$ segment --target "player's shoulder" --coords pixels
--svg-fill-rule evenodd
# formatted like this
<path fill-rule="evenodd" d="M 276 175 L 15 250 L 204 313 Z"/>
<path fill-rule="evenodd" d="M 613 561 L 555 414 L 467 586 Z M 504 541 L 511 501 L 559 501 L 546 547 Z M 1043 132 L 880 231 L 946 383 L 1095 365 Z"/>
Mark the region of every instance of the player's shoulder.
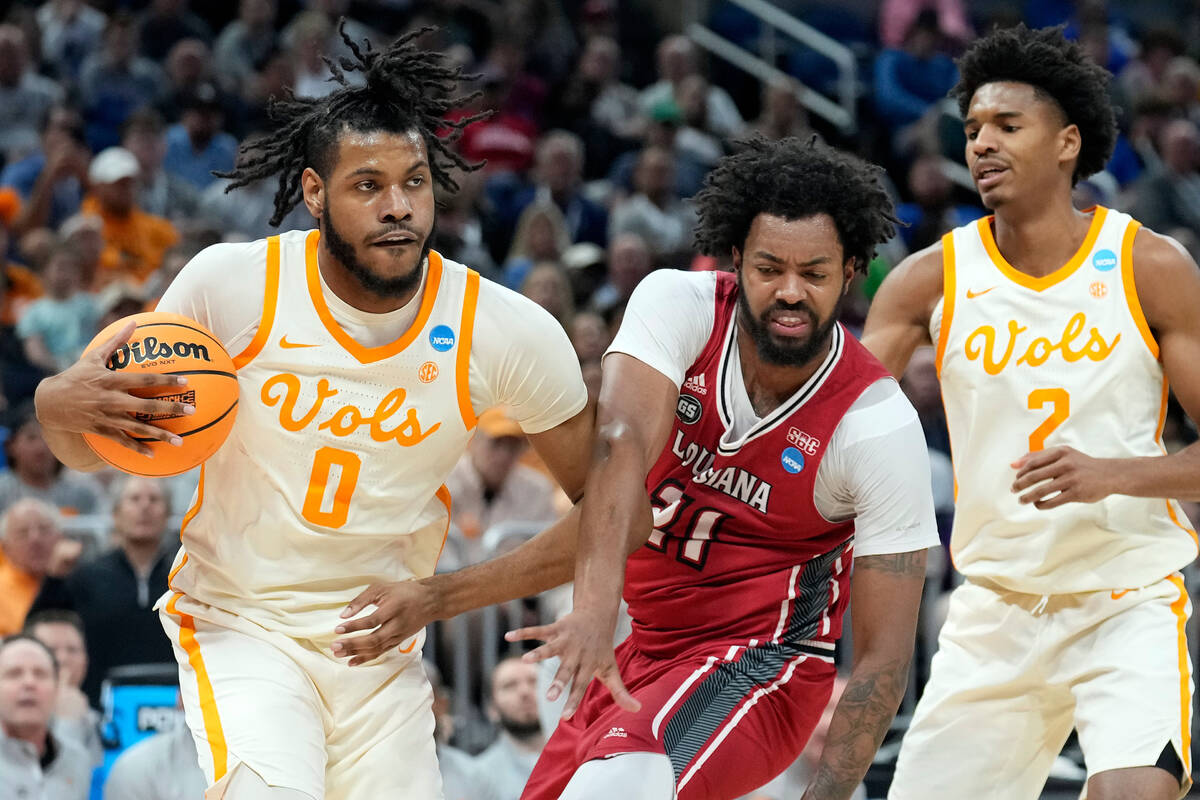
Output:
<path fill-rule="evenodd" d="M 849 447 L 864 441 L 883 437 L 912 425 L 921 425 L 915 409 L 894 378 L 888 375 L 869 384 L 847 410 L 837 428 L 833 442 L 843 447 Z"/>
<path fill-rule="evenodd" d="M 643 278 L 635 289 L 635 293 L 662 295 L 669 296 L 680 293 L 704 298 L 710 300 L 714 297 L 719 277 L 722 273 L 715 271 L 689 271 L 667 268 L 652 271 Z"/>
<path fill-rule="evenodd" d="M 1196 264 L 1186 249 L 1179 241 L 1172 237 L 1141 226 L 1135 233 L 1132 250 L 1133 266 L 1138 273 L 1148 273 L 1155 274 L 1180 270 L 1193 272 L 1196 268 Z"/>
<path fill-rule="evenodd" d="M 180 277 L 203 284 L 221 281 L 226 288 L 246 282 L 266 272 L 267 262 L 268 239 L 261 239 L 247 242 L 222 242 L 209 245 L 196 254 L 181 271 Z"/>
<path fill-rule="evenodd" d="M 566 337 L 566 333 L 561 323 L 548 311 L 529 297 L 482 276 L 479 281 L 479 288 L 475 316 L 475 329 L 478 333 L 473 340 L 484 345 L 488 336 L 500 337 L 494 344 L 543 340 L 547 337 Z"/>

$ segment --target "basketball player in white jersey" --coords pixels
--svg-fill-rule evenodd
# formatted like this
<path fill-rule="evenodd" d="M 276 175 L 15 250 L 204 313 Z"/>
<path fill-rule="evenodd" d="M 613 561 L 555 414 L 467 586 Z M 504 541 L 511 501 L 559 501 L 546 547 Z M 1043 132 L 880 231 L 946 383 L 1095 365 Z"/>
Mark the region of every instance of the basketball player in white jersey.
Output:
<path fill-rule="evenodd" d="M 1200 272 L 1178 244 L 1112 209 L 1074 210 L 1071 193 L 1076 181 L 1104 168 L 1117 133 L 1105 86 L 1109 75 L 1056 29 L 1031 31 L 1022 26 L 993 33 L 973 45 L 960 61 L 961 80 L 954 91 L 964 118 L 967 162 L 990 217 L 953 231 L 899 265 L 879 288 L 866 325 L 864 342 L 894 374 L 902 373 L 915 347 L 935 345 L 958 484 L 951 553 L 966 582 L 954 592 L 929 681 L 905 736 L 889 798 L 1026 799 L 1038 798 L 1052 762 L 1075 727 L 1087 765 L 1089 800 L 1170 800 L 1186 794 L 1190 780 L 1191 670 L 1184 634 L 1190 604 L 1179 570 L 1196 556 L 1196 537 L 1176 500 L 1200 500 L 1200 448 L 1165 455 L 1161 441 L 1168 377 L 1185 410 L 1200 419 Z"/>
<path fill-rule="evenodd" d="M 441 798 L 429 685 L 421 667 L 422 632 L 370 658 L 351 658 L 337 631 L 346 605 L 371 585 L 431 576 L 447 532 L 450 500 L 442 481 L 468 445 L 478 412 L 505 404 L 570 495 L 579 495 L 592 429 L 578 363 L 563 329 L 542 308 L 428 249 L 435 218 L 434 182 L 451 189 L 450 167 L 468 168 L 438 136 L 446 112 L 464 102 L 451 94 L 460 76 L 437 55 L 417 49 L 414 33 L 382 52 L 357 50 L 341 67 L 362 72 L 363 86 L 351 87 L 335 65 L 341 87 L 325 98 L 276 103 L 278 131 L 242 153 L 234 184 L 275 176 L 279 183 L 274 224 L 301 200 L 321 224 L 315 232 L 291 231 L 262 241 L 213 246 L 196 257 L 169 288 L 158 308 L 194 318 L 220 338 L 238 365 L 239 412 L 228 441 L 204 466 L 195 501 L 184 519 L 181 549 L 159 607 L 164 627 L 176 646 L 186 712 L 210 786 L 207 797 L 237 800 L 325 800 L 396 797 Z M 130 421 L 125 410 L 173 410 L 160 401 L 133 400 L 103 367 L 104 353 L 88 357 L 42 387 L 37 407 L 53 449 L 68 465 L 86 469 L 98 464 L 79 436 L 81 431 L 171 439 L 169 433 Z"/>

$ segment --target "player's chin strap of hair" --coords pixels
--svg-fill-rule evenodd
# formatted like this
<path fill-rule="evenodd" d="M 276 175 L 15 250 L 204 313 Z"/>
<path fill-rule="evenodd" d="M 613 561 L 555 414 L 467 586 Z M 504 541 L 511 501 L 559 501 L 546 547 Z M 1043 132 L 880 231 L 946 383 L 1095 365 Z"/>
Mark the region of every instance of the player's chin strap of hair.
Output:
<path fill-rule="evenodd" d="M 663 753 L 631 752 L 585 762 L 577 769 L 558 800 L 610 800 L 615 797 L 624 800 L 675 800 L 676 794 L 674 770 L 670 759 Z"/>

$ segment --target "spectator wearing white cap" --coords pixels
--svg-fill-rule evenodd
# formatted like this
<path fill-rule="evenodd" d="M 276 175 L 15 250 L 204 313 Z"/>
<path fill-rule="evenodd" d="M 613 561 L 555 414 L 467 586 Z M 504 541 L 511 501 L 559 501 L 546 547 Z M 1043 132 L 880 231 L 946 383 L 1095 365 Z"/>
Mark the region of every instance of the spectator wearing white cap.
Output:
<path fill-rule="evenodd" d="M 141 210 L 136 203 L 136 180 L 140 173 L 140 166 L 135 156 L 123 147 L 111 147 L 98 154 L 89 167 L 88 176 L 91 188 L 82 205 L 82 212 L 99 216 L 103 221 L 104 248 L 101 255 L 98 283 L 107 283 L 112 277 L 124 277 L 139 285 L 160 266 L 164 252 L 179 240 L 179 233 L 168 220 Z"/>

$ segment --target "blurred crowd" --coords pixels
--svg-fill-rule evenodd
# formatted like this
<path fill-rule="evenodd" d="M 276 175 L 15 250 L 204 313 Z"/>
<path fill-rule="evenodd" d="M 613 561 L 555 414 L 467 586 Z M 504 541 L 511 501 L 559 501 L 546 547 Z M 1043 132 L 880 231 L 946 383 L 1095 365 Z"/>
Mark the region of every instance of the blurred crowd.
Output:
<path fill-rule="evenodd" d="M 82 797 L 77 785 L 106 752 L 98 731 L 104 678 L 121 665 L 174 661 L 151 606 L 162 593 L 196 475 L 154 482 L 107 472 L 83 475 L 64 468 L 47 448 L 29 402 L 39 379 L 72 363 L 105 325 L 153 306 L 188 259 L 211 243 L 263 238 L 277 186 L 267 182 L 227 192 L 240 141 L 271 128 L 267 102 L 272 95 L 320 96 L 334 89 L 323 57 L 347 52 L 341 33 L 382 46 L 402 32 L 429 25 L 424 43 L 466 67 L 478 96 L 454 118 L 493 108 L 494 115 L 467 128 L 457 146 L 466 159 L 488 161 L 484 170 L 457 176 L 461 191 L 441 198 L 434 248 L 535 300 L 559 320 L 572 338 L 593 401 L 599 386 L 600 362 L 634 286 L 654 268 L 719 269 L 727 265 L 692 253 L 693 197 L 710 167 L 744 135 L 819 137 L 885 165 L 903 225 L 856 286 L 843 321 L 858 331 L 875 288 L 899 259 L 985 213 L 973 191 L 954 180 L 965 142 L 956 109 L 945 97 L 957 78 L 953 58 L 976 33 L 998 23 L 1062 24 L 1110 71 L 1121 136 L 1107 170 L 1078 185 L 1077 204 L 1118 207 L 1200 254 L 1200 3 L 1171 2 L 1150 26 L 1131 4 L 1096 0 L 966 4 L 965 0 L 893 0 L 854 4 L 781 0 L 775 4 L 849 45 L 859 65 L 858 129 L 848 133 L 805 111 L 802 86 L 832 92 L 838 78 L 831 62 L 780 37 L 773 56 L 782 79 L 765 85 L 704 54 L 684 35 L 682 11 L 647 0 L 16 0 L 0 22 L 0 599 L 0 637 L 28 632 L 0 646 L 0 783 L 27 778 L 49 799 Z M 515 800 L 555 717 L 539 709 L 538 670 L 515 659 L 498 634 L 506 626 L 563 612 L 563 597 L 522 602 L 437 631 L 428 652 L 448 796 Z M 567 502 L 501 409 L 481 417 L 478 434 L 448 482 L 455 502 L 451 537 L 440 569 L 468 565 L 510 547 L 560 514 Z M 137 748 L 111 778 L 109 797 L 173 798 L 194 790 L 193 773 L 165 775 L 158 764 L 195 762 L 187 736 L 175 730 Z M 953 474 L 932 353 L 918 353 L 902 383 L 926 426 L 940 526 L 947 537 L 953 512 Z M 932 559 L 914 693 L 935 646 L 939 602 L 956 578 L 941 556 Z M 700 20 L 731 41 L 757 52 L 764 29 L 738 6 L 713 0 Z M 805 759 L 756 796 L 760 800 L 799 795 Z M 1194 440 L 1194 428 L 1173 403 L 1165 436 L 1172 449 Z M 283 221 L 282 230 L 316 225 L 302 205 Z"/>

